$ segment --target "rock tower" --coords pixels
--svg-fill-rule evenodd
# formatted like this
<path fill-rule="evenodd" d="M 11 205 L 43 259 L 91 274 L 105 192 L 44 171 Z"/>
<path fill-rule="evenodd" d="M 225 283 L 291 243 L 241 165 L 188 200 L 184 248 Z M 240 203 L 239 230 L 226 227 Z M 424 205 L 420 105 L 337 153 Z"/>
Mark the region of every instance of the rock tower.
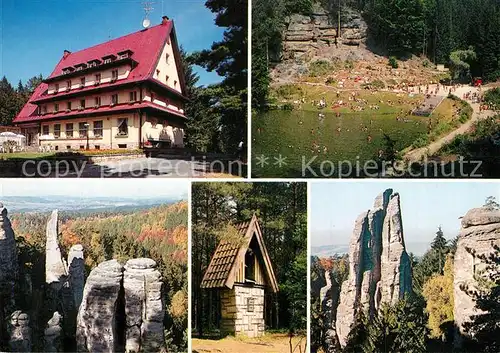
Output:
<path fill-rule="evenodd" d="M 336 331 L 340 344 L 344 347 L 358 308 L 364 310 L 369 316 L 373 316 L 383 303 L 394 304 L 407 293 L 412 291 L 411 266 L 409 258 L 405 248 L 399 194 L 393 193 L 393 189 L 388 189 L 376 198 L 373 209 L 363 213 L 357 218 L 349 248 L 349 272 L 348 279 L 342 284 L 340 296 L 340 303 L 337 309 L 336 322 Z"/>

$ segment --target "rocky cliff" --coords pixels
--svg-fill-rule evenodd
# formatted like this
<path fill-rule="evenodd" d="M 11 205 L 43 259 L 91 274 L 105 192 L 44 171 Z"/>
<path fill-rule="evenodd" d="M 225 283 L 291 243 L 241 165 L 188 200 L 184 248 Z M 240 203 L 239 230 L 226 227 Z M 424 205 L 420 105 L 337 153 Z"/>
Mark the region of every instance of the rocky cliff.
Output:
<path fill-rule="evenodd" d="M 349 254 L 349 277 L 342 285 L 340 296 L 340 303 L 337 309 L 336 322 L 336 331 L 340 344 L 344 347 L 357 310 L 364 310 L 369 316 L 373 316 L 382 303 L 393 304 L 407 293 L 412 290 L 411 277 L 411 266 L 408 255 L 405 250 L 399 194 L 389 189 L 376 198 L 373 209 L 363 213 L 357 218 L 350 243 Z"/>
<path fill-rule="evenodd" d="M 15 239 L 7 209 L 0 202 L 0 349 L 7 348 L 5 343 L 9 340 L 8 327 L 7 329 L 5 318 L 9 318 L 16 308 L 15 297 L 19 274 L 18 263 L 18 258 Z"/>
<path fill-rule="evenodd" d="M 477 282 L 474 275 L 479 275 L 486 266 L 478 256 L 484 255 L 488 255 L 492 253 L 494 244 L 500 246 L 500 211 L 486 208 L 471 208 L 462 219 L 462 228 L 459 235 L 454 261 L 454 315 L 455 323 L 461 335 L 468 336 L 468 332 L 464 328 L 464 323 L 470 321 L 471 316 L 481 314 L 471 296 L 466 293 L 463 289 L 473 290 L 477 288 Z M 460 345 L 460 340 L 457 340 L 457 345 Z"/>
<path fill-rule="evenodd" d="M 367 36 L 367 26 L 360 13 L 348 8 L 344 8 L 341 12 L 340 31 L 339 33 L 338 14 L 337 9 L 326 9 L 316 2 L 313 7 L 312 13 L 308 16 L 296 14 L 285 19 L 285 29 L 283 35 L 282 50 L 282 60 L 300 59 L 310 59 L 317 56 L 321 56 L 330 58 L 342 52 L 364 44 Z"/>

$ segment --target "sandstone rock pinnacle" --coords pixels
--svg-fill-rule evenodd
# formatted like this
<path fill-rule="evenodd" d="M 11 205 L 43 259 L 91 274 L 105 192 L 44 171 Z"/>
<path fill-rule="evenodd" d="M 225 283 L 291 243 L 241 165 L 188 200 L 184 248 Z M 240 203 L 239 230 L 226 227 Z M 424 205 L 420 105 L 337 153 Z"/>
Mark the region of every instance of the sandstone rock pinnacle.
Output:
<path fill-rule="evenodd" d="M 128 260 L 125 266 L 123 286 L 125 293 L 126 337 L 126 344 L 125 351 L 130 352 L 149 351 L 154 352 L 159 351 L 164 344 L 163 318 L 165 314 L 162 296 L 162 287 L 161 274 L 156 268 L 156 262 L 150 259 L 142 258 Z"/>
<path fill-rule="evenodd" d="M 122 288 L 123 268 L 116 260 L 111 260 L 102 263 L 92 270 L 85 285 L 84 289 L 82 302 L 78 312 L 77 321 L 77 348 L 78 352 L 92 352 L 111 353 L 123 350 L 121 334 L 123 322 L 119 321 L 124 319 L 119 311 L 120 306 L 120 293 Z"/>
<path fill-rule="evenodd" d="M 60 290 L 66 281 L 68 276 L 67 267 L 62 257 L 58 242 L 58 210 L 53 211 L 47 224 L 46 233 L 46 283 L 56 290 Z"/>
<path fill-rule="evenodd" d="M 83 245 L 78 244 L 71 247 L 69 252 L 68 259 L 68 268 L 69 280 L 70 288 L 73 294 L 74 307 L 75 307 L 77 311 L 82 301 L 83 293 L 85 282 L 85 267 L 83 249 Z"/>
<path fill-rule="evenodd" d="M 357 218 L 349 248 L 349 273 L 348 278 L 342 285 L 336 319 L 336 330 L 341 346 L 345 346 L 347 337 L 355 318 L 357 310 L 363 310 L 370 318 L 374 315 L 382 303 L 394 304 L 412 289 L 411 276 L 411 265 L 405 247 L 399 194 L 393 192 L 391 188 L 376 197 L 373 209 L 363 213 Z"/>

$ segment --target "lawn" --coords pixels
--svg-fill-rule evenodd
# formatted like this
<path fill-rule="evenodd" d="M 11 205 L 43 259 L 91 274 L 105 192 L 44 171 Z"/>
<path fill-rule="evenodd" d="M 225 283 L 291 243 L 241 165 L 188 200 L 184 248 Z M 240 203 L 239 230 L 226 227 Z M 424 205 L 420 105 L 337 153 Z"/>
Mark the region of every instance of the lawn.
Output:
<path fill-rule="evenodd" d="M 42 153 L 32 152 L 17 152 L 15 153 L 0 153 L 0 160 L 17 159 L 38 159 L 50 157 L 52 157 L 56 154 L 53 152 Z"/>
<path fill-rule="evenodd" d="M 272 110 L 268 112 L 255 114 L 252 123 L 252 145 L 253 155 L 252 174 L 256 177 L 302 177 L 302 165 L 314 158 L 313 169 L 318 169 L 321 162 L 330 160 L 336 167 L 339 161 L 349 161 L 363 165 L 365 161 L 374 159 L 384 147 L 384 133 L 395 141 L 395 149 L 400 151 L 412 144 L 417 138 L 427 133 L 428 117 L 406 116 L 409 111 L 422 100 L 422 96 L 413 96 L 384 92 L 357 91 L 357 98 L 366 101 L 360 104 L 348 100 L 353 91 L 341 92 L 338 99 L 336 90 L 326 87 L 301 85 L 281 88 L 275 91 L 276 104 L 291 104 L 295 106 L 295 110 Z M 320 111 L 311 101 L 325 99 L 328 106 Z M 345 101 L 348 105 L 333 109 L 332 107 L 339 100 Z M 364 106 L 364 111 L 352 111 L 351 106 Z M 276 159 L 281 155 L 285 160 L 281 167 Z M 261 155 L 269 158 L 263 167 Z M 369 105 L 377 105 L 380 109 L 371 109 Z M 326 177 L 332 168 L 325 168 Z M 324 114 L 323 120 L 317 115 Z"/>
<path fill-rule="evenodd" d="M 244 338 L 229 336 L 223 339 L 215 340 L 192 338 L 192 349 L 193 353 L 207 353 L 211 352 L 224 353 L 290 353 L 290 344 L 288 334 L 271 334 L 267 333 L 265 336 L 258 338 Z M 293 353 L 305 352 L 304 347 L 306 343 L 306 338 L 301 336 L 292 338 Z"/>

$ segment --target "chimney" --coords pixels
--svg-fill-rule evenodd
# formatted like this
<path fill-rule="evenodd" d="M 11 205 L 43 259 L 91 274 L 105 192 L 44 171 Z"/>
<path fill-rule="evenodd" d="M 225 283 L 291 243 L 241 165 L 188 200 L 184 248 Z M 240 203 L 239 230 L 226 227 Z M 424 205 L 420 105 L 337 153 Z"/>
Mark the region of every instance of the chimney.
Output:
<path fill-rule="evenodd" d="M 163 16 L 162 19 L 162 25 L 166 25 L 168 23 L 169 19 L 169 17 L 167 16 Z"/>
<path fill-rule="evenodd" d="M 63 58 L 66 59 L 71 53 L 70 51 L 66 50 L 64 50 Z"/>

